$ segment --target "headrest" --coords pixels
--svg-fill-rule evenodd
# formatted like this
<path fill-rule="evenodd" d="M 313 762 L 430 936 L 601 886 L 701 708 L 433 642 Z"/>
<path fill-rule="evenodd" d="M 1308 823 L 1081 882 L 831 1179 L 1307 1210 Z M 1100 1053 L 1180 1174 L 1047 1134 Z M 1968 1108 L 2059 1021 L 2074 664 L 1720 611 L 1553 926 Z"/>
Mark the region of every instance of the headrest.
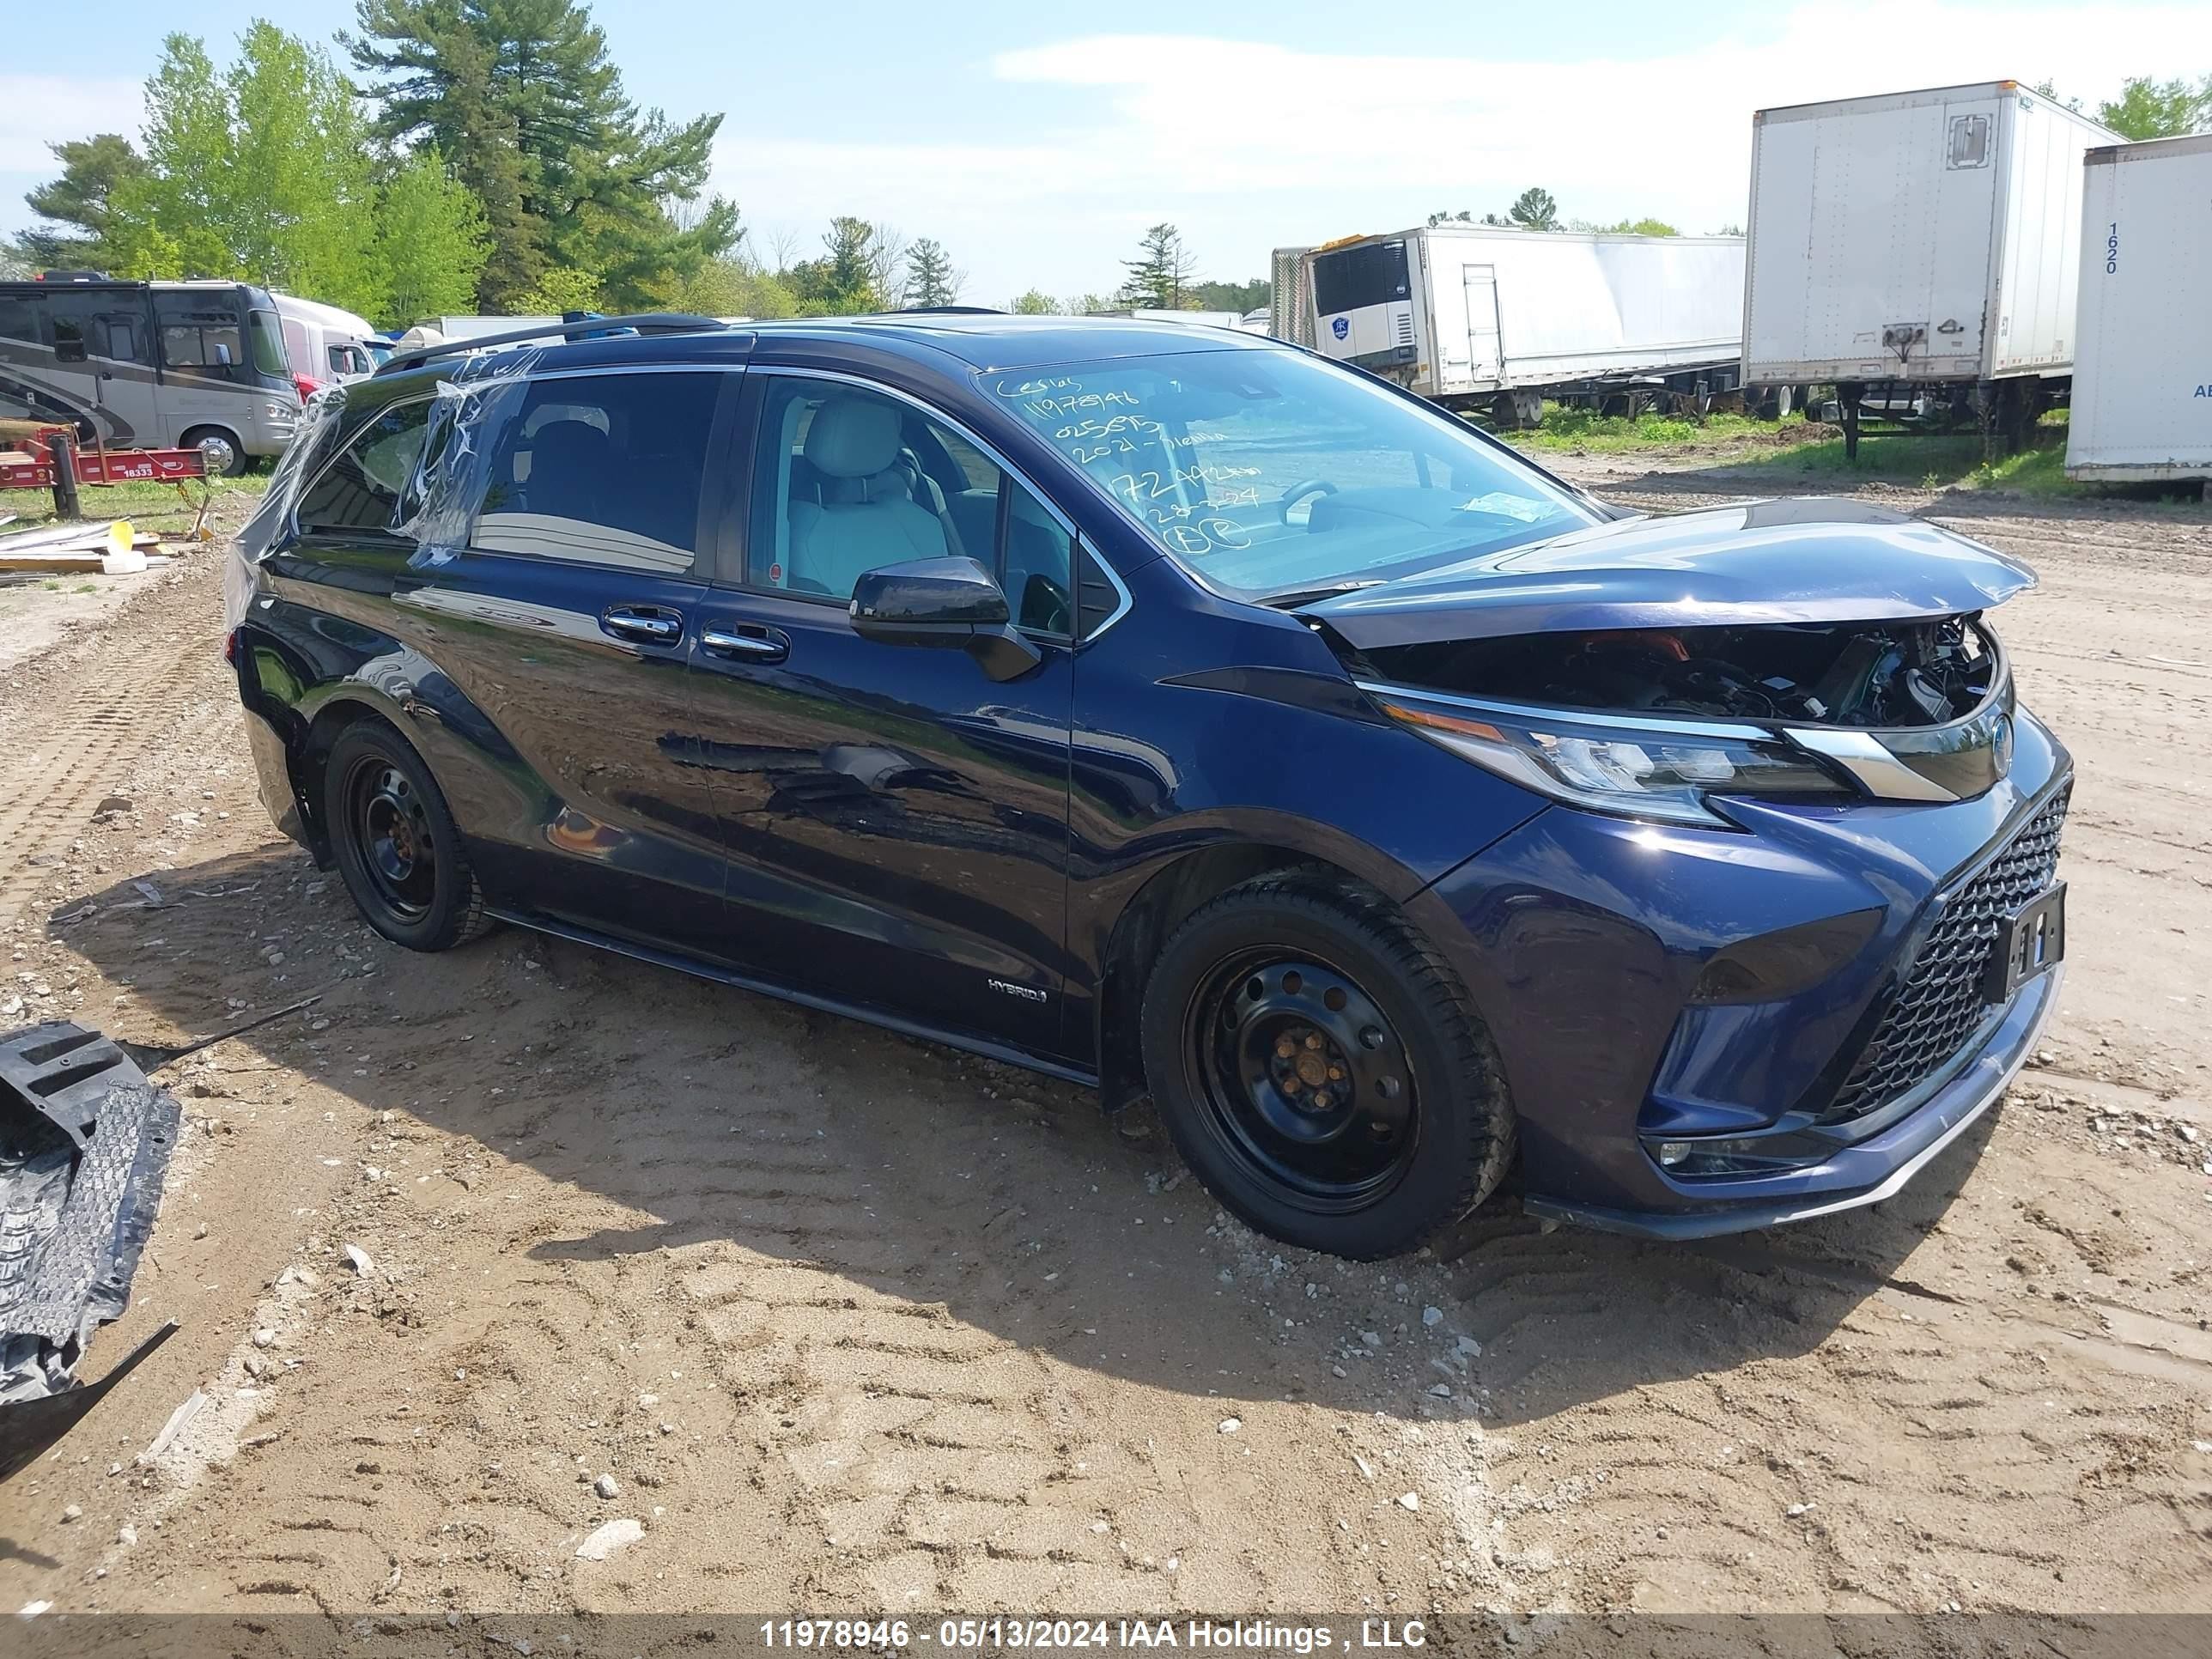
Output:
<path fill-rule="evenodd" d="M 885 402 L 852 397 L 837 397 L 826 401 L 815 413 L 803 446 L 803 456 L 826 476 L 835 478 L 864 478 L 890 469 L 897 457 L 900 442 L 900 418 L 897 410 Z"/>
<path fill-rule="evenodd" d="M 532 457 L 530 474 L 532 482 L 542 482 L 556 473 L 578 469 L 597 469 L 606 465 L 610 446 L 607 435 L 592 424 L 577 419 L 562 419 L 547 422 L 526 441 Z"/>

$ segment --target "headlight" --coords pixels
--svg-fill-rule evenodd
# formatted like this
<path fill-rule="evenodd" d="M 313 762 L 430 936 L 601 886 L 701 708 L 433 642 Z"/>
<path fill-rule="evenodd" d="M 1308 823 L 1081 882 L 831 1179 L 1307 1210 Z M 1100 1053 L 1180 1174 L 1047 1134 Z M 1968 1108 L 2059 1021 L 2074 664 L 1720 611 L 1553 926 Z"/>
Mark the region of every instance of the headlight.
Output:
<path fill-rule="evenodd" d="M 1817 759 L 1790 744 L 1752 732 L 1695 726 L 1630 725 L 1526 709 L 1452 708 L 1386 696 L 1377 697 L 1386 712 L 1461 756 L 1559 801 L 1620 816 L 1733 828 L 1704 803 L 1710 793 L 1838 800 L 1853 798 L 1853 790 Z"/>

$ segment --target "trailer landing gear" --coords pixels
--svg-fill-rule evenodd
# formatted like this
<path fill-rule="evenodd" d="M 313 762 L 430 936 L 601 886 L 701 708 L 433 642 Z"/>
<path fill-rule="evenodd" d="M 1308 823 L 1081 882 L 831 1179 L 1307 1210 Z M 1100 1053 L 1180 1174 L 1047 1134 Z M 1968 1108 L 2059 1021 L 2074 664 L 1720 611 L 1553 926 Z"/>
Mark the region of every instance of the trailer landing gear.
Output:
<path fill-rule="evenodd" d="M 1860 433 L 1861 405 L 1865 389 L 1863 383 L 1843 382 L 1837 386 L 1846 460 L 1854 462 L 1857 457 Z"/>

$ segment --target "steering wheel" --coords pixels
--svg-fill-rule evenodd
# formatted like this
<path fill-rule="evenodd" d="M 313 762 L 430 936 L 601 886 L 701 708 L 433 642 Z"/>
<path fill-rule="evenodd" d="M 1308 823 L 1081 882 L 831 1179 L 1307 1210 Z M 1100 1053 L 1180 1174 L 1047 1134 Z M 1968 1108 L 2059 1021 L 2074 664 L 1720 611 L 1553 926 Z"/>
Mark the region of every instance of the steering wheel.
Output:
<path fill-rule="evenodd" d="M 1309 495 L 1336 493 L 1338 486 L 1322 479 L 1307 479 L 1290 488 L 1281 498 L 1279 507 L 1282 521 L 1287 526 L 1291 521 L 1289 516 L 1291 507 Z"/>

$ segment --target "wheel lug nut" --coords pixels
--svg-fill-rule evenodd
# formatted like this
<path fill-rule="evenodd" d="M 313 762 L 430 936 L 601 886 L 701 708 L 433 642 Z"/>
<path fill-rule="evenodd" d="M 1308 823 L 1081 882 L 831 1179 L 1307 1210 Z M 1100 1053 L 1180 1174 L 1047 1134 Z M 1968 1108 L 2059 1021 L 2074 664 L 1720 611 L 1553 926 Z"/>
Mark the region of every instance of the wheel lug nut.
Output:
<path fill-rule="evenodd" d="M 1316 1091 L 1312 1097 L 1312 1105 L 1318 1109 L 1326 1109 L 1331 1103 L 1330 1095 L 1325 1088 Z"/>
<path fill-rule="evenodd" d="M 1292 1057 L 1297 1051 L 1295 1042 L 1287 1036 L 1279 1039 L 1276 1044 L 1274 1051 L 1278 1056 L 1287 1060 Z"/>
<path fill-rule="evenodd" d="M 1319 1032 L 1309 1032 L 1304 1040 L 1304 1047 L 1310 1050 L 1317 1050 L 1322 1048 L 1323 1040 Z"/>
<path fill-rule="evenodd" d="M 1333 1082 L 1341 1082 L 1346 1074 L 1341 1065 L 1332 1065 L 1328 1070 L 1328 1079 Z"/>

